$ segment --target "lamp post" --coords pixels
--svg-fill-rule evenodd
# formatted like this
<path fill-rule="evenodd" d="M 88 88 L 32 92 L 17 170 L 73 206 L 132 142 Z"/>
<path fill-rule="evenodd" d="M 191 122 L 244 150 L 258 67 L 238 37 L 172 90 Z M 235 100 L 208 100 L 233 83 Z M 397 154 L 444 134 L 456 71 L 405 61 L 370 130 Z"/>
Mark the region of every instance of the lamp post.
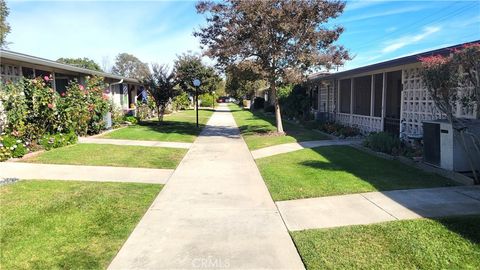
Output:
<path fill-rule="evenodd" d="M 195 96 L 196 112 L 196 124 L 197 128 L 199 127 L 198 108 L 198 91 L 200 84 L 201 86 L 201 81 L 199 79 L 195 79 L 193 80 L 193 84 L 195 87 Z"/>
<path fill-rule="evenodd" d="M 212 104 L 212 109 L 215 110 L 215 91 L 212 91 L 212 95 L 213 103 L 212 101 L 213 106 Z"/>

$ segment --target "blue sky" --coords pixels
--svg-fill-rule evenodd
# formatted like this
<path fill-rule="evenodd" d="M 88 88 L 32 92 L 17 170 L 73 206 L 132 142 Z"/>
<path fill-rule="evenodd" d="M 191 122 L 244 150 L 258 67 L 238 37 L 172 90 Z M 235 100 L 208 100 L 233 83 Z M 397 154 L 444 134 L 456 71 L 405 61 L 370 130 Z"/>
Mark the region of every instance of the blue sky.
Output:
<path fill-rule="evenodd" d="M 13 30 L 7 38 L 10 50 L 54 60 L 60 57 L 90 57 L 103 66 L 112 65 L 117 54 L 123 52 L 131 53 L 148 63 L 157 62 L 171 65 L 177 55 L 188 51 L 200 52 L 198 40 L 192 36 L 192 32 L 204 23 L 204 17 L 195 13 L 195 1 L 120 1 L 22 1 L 6 0 L 10 10 L 9 22 Z M 480 1 L 382 1 L 348 1 L 344 15 L 329 23 L 343 25 L 346 30 L 338 42 L 348 48 L 355 58 L 347 63 L 342 69 L 348 69 L 414 53 L 480 39 Z"/>

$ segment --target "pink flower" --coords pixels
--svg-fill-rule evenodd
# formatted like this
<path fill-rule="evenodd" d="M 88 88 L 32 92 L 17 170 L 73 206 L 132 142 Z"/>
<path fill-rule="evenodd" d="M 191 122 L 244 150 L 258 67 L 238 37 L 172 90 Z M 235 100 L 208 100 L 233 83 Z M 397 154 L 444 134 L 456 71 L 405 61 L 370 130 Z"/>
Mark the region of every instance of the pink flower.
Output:
<path fill-rule="evenodd" d="M 61 96 L 64 97 L 65 97 L 65 92 L 61 93 Z"/>
<path fill-rule="evenodd" d="M 84 90 L 84 86 L 83 85 L 79 85 L 79 89 L 83 91 Z"/>
<path fill-rule="evenodd" d="M 422 63 L 424 67 L 430 68 L 432 67 L 444 65 L 448 63 L 449 59 L 443 56 L 439 55 L 432 55 L 434 56 L 420 57 L 419 59 L 421 63 Z"/>
<path fill-rule="evenodd" d="M 48 76 L 44 76 L 44 80 L 48 82 L 50 79 L 50 77 Z"/>
<path fill-rule="evenodd" d="M 55 106 L 54 105 L 50 103 L 46 106 L 49 106 L 47 107 L 51 109 Z"/>

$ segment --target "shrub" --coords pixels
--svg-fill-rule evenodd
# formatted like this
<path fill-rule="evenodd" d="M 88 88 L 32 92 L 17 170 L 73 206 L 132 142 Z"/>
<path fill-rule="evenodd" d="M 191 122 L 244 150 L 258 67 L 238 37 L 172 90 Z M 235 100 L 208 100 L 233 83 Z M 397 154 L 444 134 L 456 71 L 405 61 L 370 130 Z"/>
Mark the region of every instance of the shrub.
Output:
<path fill-rule="evenodd" d="M 72 131 L 68 133 L 59 133 L 51 135 L 52 134 L 45 134 L 40 140 L 40 145 L 42 145 L 44 149 L 48 151 L 48 150 L 74 144 L 77 142 L 78 138 L 76 134 Z"/>
<path fill-rule="evenodd" d="M 3 91 L 0 91 L 0 103 L 2 103 L 3 110 L 5 111 L 5 127 L 10 131 L 14 131 L 19 134 L 23 136 L 25 132 L 26 126 L 26 118 L 28 113 L 28 109 L 26 103 L 25 96 L 23 90 L 23 81 L 16 83 L 1 84 L 0 87 Z"/>
<path fill-rule="evenodd" d="M 294 118 L 304 120 L 308 120 L 309 116 L 310 108 L 310 97 L 308 96 L 306 87 L 299 85 L 286 85 L 278 88 L 278 93 L 279 97 L 279 101 L 282 107 L 282 113 L 289 118 Z"/>
<path fill-rule="evenodd" d="M 264 112 L 273 113 L 275 112 L 275 108 L 274 105 L 269 104 L 265 106 L 264 111 Z"/>
<path fill-rule="evenodd" d="M 263 109 L 265 104 L 265 99 L 261 97 L 256 97 L 254 98 L 253 109 L 256 110 Z"/>
<path fill-rule="evenodd" d="M 401 146 L 401 142 L 399 138 L 391 134 L 384 132 L 380 132 L 376 133 L 370 133 L 366 138 L 363 145 L 375 151 L 390 154 L 398 155 Z"/>
<path fill-rule="evenodd" d="M 123 110 L 112 102 L 111 101 L 110 108 L 112 122 L 112 126 L 115 127 L 117 127 L 121 125 L 123 122 L 124 118 L 124 114 Z"/>
<path fill-rule="evenodd" d="M 211 107 L 215 104 L 213 104 L 215 98 L 217 98 L 213 95 L 209 93 L 204 93 L 204 94 L 198 96 L 199 102 L 201 99 L 201 104 L 199 104 L 203 107 Z"/>
<path fill-rule="evenodd" d="M 359 135 L 360 133 L 358 129 L 353 127 L 346 126 L 333 122 L 329 122 L 325 123 L 320 126 L 320 130 L 325 132 L 336 136 L 347 137 L 351 137 Z"/>
<path fill-rule="evenodd" d="M 137 120 L 142 121 L 150 118 L 154 116 L 154 111 L 152 111 L 146 103 L 141 103 L 137 106 L 136 110 L 136 114 Z"/>
<path fill-rule="evenodd" d="M 190 100 L 187 93 L 186 92 L 182 92 L 182 93 L 173 98 L 172 105 L 174 110 L 185 110 L 189 108 L 190 106 Z"/>
<path fill-rule="evenodd" d="M 13 136 L 7 135 L 3 135 L 1 136 L 0 137 L 0 148 L 5 148 L 1 150 L 0 151 L 0 155 L 4 154 L 3 155 L 3 157 L 0 157 L 0 160 L 5 160 L 11 157 L 17 158 L 22 157 L 26 154 L 28 153 L 27 143 Z"/>
<path fill-rule="evenodd" d="M 124 119 L 124 121 L 128 122 L 134 125 L 138 123 L 138 121 L 136 117 L 132 116 L 125 116 Z"/>

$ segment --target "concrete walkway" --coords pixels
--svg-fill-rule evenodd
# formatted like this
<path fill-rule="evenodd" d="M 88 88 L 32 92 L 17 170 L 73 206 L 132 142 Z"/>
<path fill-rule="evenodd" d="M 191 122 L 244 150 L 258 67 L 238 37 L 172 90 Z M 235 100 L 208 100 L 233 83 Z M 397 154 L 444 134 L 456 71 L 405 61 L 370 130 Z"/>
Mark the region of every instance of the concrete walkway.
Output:
<path fill-rule="evenodd" d="M 251 152 L 254 159 L 257 159 L 274 155 L 291 152 L 307 148 L 313 148 L 322 146 L 343 145 L 360 144 L 362 139 L 346 139 L 344 140 L 328 140 L 310 141 L 291 143 L 276 145 L 255 150 Z"/>
<path fill-rule="evenodd" d="M 166 185 L 132 233 L 110 265 L 108 269 L 189 269 L 194 268 L 215 269 L 305 269 L 277 209 L 270 196 L 251 155 L 239 132 L 231 113 L 223 105 L 213 114 L 206 127 L 190 149 Z"/>
<path fill-rule="evenodd" d="M 351 225 L 368 224 L 388 221 L 426 217 L 436 217 L 462 215 L 480 214 L 480 187 L 476 186 L 458 187 L 402 190 L 345 195 L 276 202 L 276 203 L 289 230 L 294 231 L 308 229 L 335 227 Z"/>
<path fill-rule="evenodd" d="M 107 139 L 92 137 L 79 137 L 79 143 L 98 144 L 106 144 L 121 145 L 140 146 L 157 147 L 176 148 L 180 148 L 187 149 L 191 147 L 192 143 L 174 142 L 152 141 L 133 140 L 113 139 Z"/>
<path fill-rule="evenodd" d="M 167 169 L 132 168 L 124 167 L 94 166 L 64 165 L 26 163 L 16 162 L 0 162 L 0 178 L 36 179 L 51 180 L 70 180 L 93 181 L 116 182 L 125 182 L 146 183 L 165 184 L 174 171 Z"/>

